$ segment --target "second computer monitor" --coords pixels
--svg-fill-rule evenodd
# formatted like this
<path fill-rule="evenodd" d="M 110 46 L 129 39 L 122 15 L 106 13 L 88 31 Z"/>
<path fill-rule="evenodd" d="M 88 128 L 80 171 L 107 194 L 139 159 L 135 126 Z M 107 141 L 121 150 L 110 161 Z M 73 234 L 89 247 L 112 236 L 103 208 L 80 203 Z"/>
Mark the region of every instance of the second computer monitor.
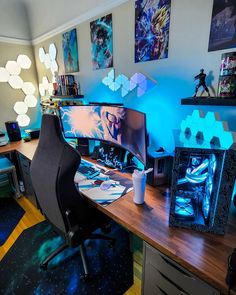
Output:
<path fill-rule="evenodd" d="M 86 106 L 65 106 L 61 107 L 59 112 L 65 138 L 87 138 L 105 141 L 118 145 L 128 150 L 144 164 L 146 164 L 146 118 L 144 113 L 123 107 L 113 106 L 95 106 L 88 105 Z"/>

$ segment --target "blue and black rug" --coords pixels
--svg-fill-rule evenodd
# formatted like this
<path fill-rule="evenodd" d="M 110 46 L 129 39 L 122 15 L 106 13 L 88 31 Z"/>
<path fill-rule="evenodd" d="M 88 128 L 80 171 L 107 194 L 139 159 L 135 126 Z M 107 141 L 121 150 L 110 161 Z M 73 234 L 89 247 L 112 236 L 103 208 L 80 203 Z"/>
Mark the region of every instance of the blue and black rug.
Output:
<path fill-rule="evenodd" d="M 132 255 L 129 249 L 129 237 L 127 232 L 115 223 L 112 230 L 112 234 L 116 239 L 116 244 L 113 249 L 109 248 L 107 241 L 99 240 L 92 240 L 86 248 L 88 257 L 89 266 L 92 276 L 91 282 L 85 283 L 80 281 L 80 275 L 84 273 L 81 258 L 78 249 L 67 249 L 51 261 L 48 266 L 48 270 L 44 271 L 39 268 L 40 262 L 50 253 L 62 243 L 62 239 L 55 234 L 48 222 L 45 221 L 24 231 L 2 261 L 0 267 L 0 294 L 9 295 L 26 295 L 30 294 L 41 295 L 56 295 L 65 294 L 72 295 L 76 294 L 83 295 L 115 295 L 124 294 L 130 287 L 133 283 L 133 268 Z"/>
<path fill-rule="evenodd" d="M 0 246 L 2 246 L 5 242 L 16 226 L 25 213 L 24 209 L 20 206 L 14 198 L 9 197 L 7 198 L 0 198 Z"/>

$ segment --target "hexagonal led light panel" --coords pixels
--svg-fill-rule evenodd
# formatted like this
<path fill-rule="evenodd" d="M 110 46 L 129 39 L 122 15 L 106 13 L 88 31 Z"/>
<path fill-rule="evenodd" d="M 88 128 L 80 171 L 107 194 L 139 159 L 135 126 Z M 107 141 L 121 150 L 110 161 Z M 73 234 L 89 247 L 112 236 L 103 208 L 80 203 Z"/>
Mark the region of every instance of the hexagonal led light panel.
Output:
<path fill-rule="evenodd" d="M 26 95 L 30 94 L 34 94 L 35 90 L 35 89 L 34 85 L 30 82 L 24 82 L 22 88 L 22 90 Z"/>
<path fill-rule="evenodd" d="M 29 125 L 30 121 L 30 120 L 29 116 L 25 114 L 20 114 L 22 115 L 18 115 L 16 119 L 16 120 L 18 123 L 20 127 L 25 127 Z"/>
<path fill-rule="evenodd" d="M 41 63 L 44 63 L 45 59 L 45 52 L 43 48 L 41 48 L 43 47 L 39 48 L 39 58 Z"/>
<path fill-rule="evenodd" d="M 201 147 L 210 148 L 214 145 L 221 147 L 225 149 L 229 149 L 236 141 L 236 132 L 230 132 L 228 126 L 227 122 L 221 121 L 218 113 L 212 112 L 208 112 L 204 117 L 204 113 L 198 110 L 194 110 L 191 116 L 188 115 L 185 120 L 182 120 L 181 125 L 181 129 L 180 140 L 185 144 L 188 140 L 188 147 L 190 142 L 193 142 L 194 138 L 198 139 L 200 133 L 201 135 L 201 140 L 197 141 Z"/>
<path fill-rule="evenodd" d="M 24 82 L 23 81 L 20 77 L 21 76 L 16 76 L 12 75 L 11 77 L 10 75 L 8 82 L 10 86 L 14 89 L 21 89 L 23 85 Z"/>
<path fill-rule="evenodd" d="M 26 114 L 28 110 L 28 106 L 24 103 L 26 102 L 23 102 L 19 101 L 15 103 L 14 108 L 13 108 L 15 112 L 19 115 L 24 114 Z"/>
<path fill-rule="evenodd" d="M 123 74 L 118 75 L 116 79 L 115 76 L 114 69 L 112 69 L 108 74 L 108 75 L 103 78 L 102 83 L 107 86 L 111 90 L 115 92 L 119 89 L 121 89 L 121 96 L 123 97 L 125 96 L 131 91 L 137 87 L 137 96 L 139 97 L 143 95 L 157 84 L 149 79 L 144 75 L 141 73 L 135 73 L 130 79 L 126 76 Z"/>
<path fill-rule="evenodd" d="M 23 54 L 19 54 L 16 61 L 7 61 L 5 68 L 0 66 L 0 82 L 8 82 L 10 86 L 14 89 L 21 89 L 26 95 L 24 102 L 20 101 L 16 102 L 13 108 L 18 115 L 16 120 L 19 122 L 19 126 L 23 127 L 29 125 L 30 119 L 26 114 L 28 110 L 28 107 L 35 107 L 37 104 L 37 100 L 34 95 L 35 89 L 34 85 L 30 82 L 24 82 L 19 75 L 21 73 L 21 69 L 29 69 L 32 63 L 29 57 Z"/>
<path fill-rule="evenodd" d="M 43 84 L 41 82 L 39 85 L 39 92 L 41 96 L 45 96 L 46 92 L 46 91 Z"/>
<path fill-rule="evenodd" d="M 51 60 L 55 60 L 56 58 L 56 56 L 57 52 L 56 47 L 54 43 L 51 43 L 49 46 L 49 55 Z"/>
<path fill-rule="evenodd" d="M 31 62 L 30 58 L 26 55 L 22 55 L 22 54 L 18 56 L 17 60 L 17 64 L 23 69 L 28 69 L 30 68 L 32 63 Z"/>
<path fill-rule="evenodd" d="M 8 71 L 3 67 L 0 67 L 0 82 L 8 82 L 10 75 Z"/>
<path fill-rule="evenodd" d="M 16 61 L 8 61 L 6 64 L 6 70 L 10 73 L 8 74 L 15 75 L 19 75 L 21 71 L 21 67 L 19 65 Z"/>
<path fill-rule="evenodd" d="M 24 100 L 24 103 L 29 107 L 31 108 L 36 107 L 37 103 L 37 100 L 35 96 L 30 94 L 28 96 L 27 94 Z"/>

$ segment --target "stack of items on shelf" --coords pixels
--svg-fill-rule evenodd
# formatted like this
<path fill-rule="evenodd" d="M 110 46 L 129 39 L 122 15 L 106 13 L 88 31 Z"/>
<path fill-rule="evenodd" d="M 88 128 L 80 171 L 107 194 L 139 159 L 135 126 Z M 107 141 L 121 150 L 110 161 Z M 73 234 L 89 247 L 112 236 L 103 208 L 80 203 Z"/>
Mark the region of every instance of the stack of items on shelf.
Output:
<path fill-rule="evenodd" d="M 58 75 L 56 79 L 58 81 L 54 83 L 53 84 L 54 90 L 53 94 L 56 96 L 67 95 L 79 95 L 80 93 L 80 85 L 78 81 L 74 75 Z"/>
<path fill-rule="evenodd" d="M 218 95 L 219 97 L 232 98 L 236 97 L 236 52 L 232 52 L 228 53 L 222 54 L 222 58 L 221 65 L 219 81 L 218 90 Z"/>

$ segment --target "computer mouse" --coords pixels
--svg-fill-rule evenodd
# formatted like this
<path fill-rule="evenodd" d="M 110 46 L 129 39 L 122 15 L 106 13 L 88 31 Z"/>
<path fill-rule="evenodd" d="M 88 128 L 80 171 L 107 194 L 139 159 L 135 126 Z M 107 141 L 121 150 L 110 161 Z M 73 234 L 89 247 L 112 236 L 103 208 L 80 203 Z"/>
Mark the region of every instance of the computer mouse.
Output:
<path fill-rule="evenodd" d="M 103 190 L 107 190 L 112 186 L 112 182 L 110 181 L 103 181 L 100 186 L 100 189 Z"/>

